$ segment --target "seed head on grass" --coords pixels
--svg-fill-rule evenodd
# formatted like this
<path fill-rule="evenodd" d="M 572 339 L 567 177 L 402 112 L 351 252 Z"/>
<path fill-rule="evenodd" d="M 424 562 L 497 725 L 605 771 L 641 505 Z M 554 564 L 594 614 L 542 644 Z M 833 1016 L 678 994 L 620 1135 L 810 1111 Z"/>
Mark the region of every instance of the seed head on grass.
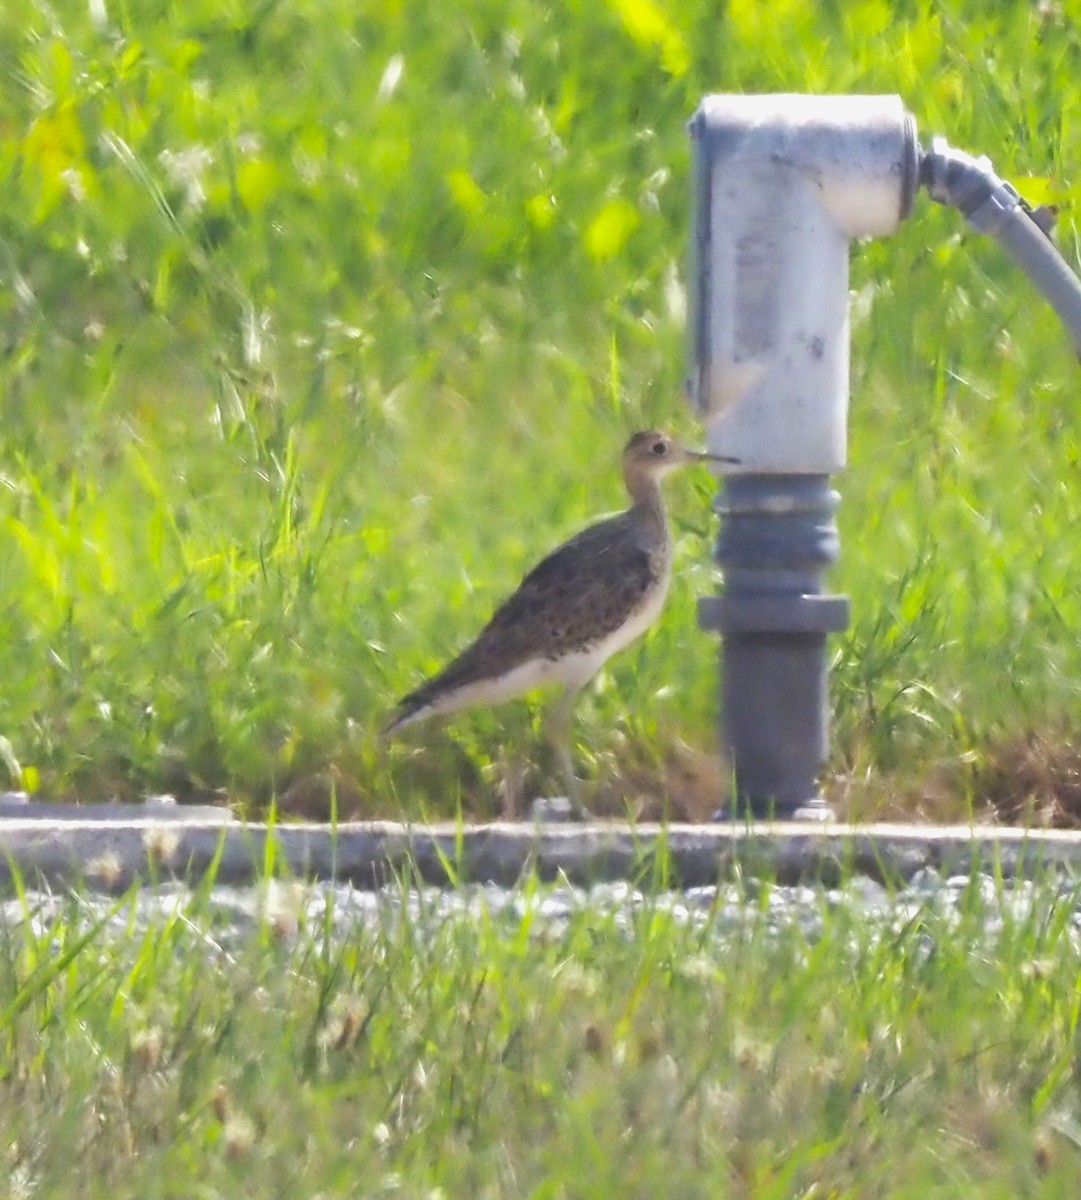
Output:
<path fill-rule="evenodd" d="M 163 1034 L 160 1027 L 154 1026 L 138 1030 L 132 1034 L 130 1042 L 131 1057 L 136 1066 L 144 1073 L 154 1072 L 159 1067 L 163 1046 Z"/>
<path fill-rule="evenodd" d="M 224 1082 L 219 1082 L 212 1091 L 210 1099 L 210 1108 L 219 1122 L 224 1124 L 229 1117 L 232 1107 L 228 1087 Z"/>
<path fill-rule="evenodd" d="M 123 864 L 119 856 L 115 851 L 109 850 L 88 861 L 85 867 L 85 874 L 88 879 L 99 882 L 110 890 L 117 888 L 124 876 Z"/>
<path fill-rule="evenodd" d="M 222 1127 L 222 1147 L 226 1156 L 233 1160 L 246 1158 L 252 1151 L 256 1142 L 257 1132 L 254 1122 L 244 1113 L 232 1113 Z"/>
<path fill-rule="evenodd" d="M 166 825 L 151 825 L 143 834 L 143 840 L 149 863 L 154 867 L 167 869 L 172 865 L 180 844 L 180 836 L 176 830 Z"/>
<path fill-rule="evenodd" d="M 261 916 L 270 932 L 279 940 L 292 940 L 297 936 L 308 893 L 307 888 L 300 882 L 284 883 L 271 879 L 266 881 L 261 900 Z"/>
<path fill-rule="evenodd" d="M 37 1193 L 37 1185 L 28 1167 L 24 1165 L 18 1165 L 12 1171 L 8 1180 L 8 1194 L 9 1200 L 30 1200 Z"/>
<path fill-rule="evenodd" d="M 254 1147 L 257 1136 L 257 1130 L 254 1122 L 234 1104 L 228 1087 L 224 1082 L 219 1082 L 211 1094 L 209 1106 L 221 1126 L 221 1145 L 224 1155 L 231 1159 L 239 1159 L 247 1157 Z"/>
<path fill-rule="evenodd" d="M 363 1026 L 367 1008 L 358 996 L 339 996 L 332 1005 L 323 1028 L 318 1033 L 318 1043 L 322 1049 L 339 1051 L 347 1048 L 355 1042 Z"/>

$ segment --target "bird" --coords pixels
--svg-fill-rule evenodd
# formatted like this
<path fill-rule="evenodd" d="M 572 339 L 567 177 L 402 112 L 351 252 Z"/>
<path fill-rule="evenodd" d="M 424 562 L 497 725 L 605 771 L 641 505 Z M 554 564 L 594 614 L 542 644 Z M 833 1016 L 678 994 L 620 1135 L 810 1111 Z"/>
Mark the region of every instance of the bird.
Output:
<path fill-rule="evenodd" d="M 576 697 L 610 657 L 627 646 L 653 624 L 663 608 L 671 576 L 672 542 L 660 482 L 674 470 L 695 462 L 733 462 L 737 460 L 689 449 L 665 432 L 650 430 L 633 433 L 622 454 L 622 475 L 631 503 L 624 511 L 586 527 L 546 557 L 526 575 L 515 592 L 501 604 L 477 638 L 444 668 L 401 699 L 383 733 L 386 738 L 423 719 L 480 704 L 497 704 L 546 685 L 562 685 L 563 692 L 546 719 L 546 736 L 565 781 L 571 808 L 579 819 L 588 817 L 570 750 L 571 718 Z"/>

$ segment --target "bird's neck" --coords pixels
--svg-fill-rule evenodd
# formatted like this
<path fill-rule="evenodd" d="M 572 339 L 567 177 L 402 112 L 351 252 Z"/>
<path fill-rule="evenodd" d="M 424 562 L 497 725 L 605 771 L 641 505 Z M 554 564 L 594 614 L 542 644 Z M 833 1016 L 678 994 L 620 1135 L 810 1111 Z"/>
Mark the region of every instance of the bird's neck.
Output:
<path fill-rule="evenodd" d="M 662 524 L 666 522 L 666 513 L 659 479 L 651 476 L 632 476 L 626 478 L 626 485 L 631 498 L 633 508 L 638 511 Z"/>

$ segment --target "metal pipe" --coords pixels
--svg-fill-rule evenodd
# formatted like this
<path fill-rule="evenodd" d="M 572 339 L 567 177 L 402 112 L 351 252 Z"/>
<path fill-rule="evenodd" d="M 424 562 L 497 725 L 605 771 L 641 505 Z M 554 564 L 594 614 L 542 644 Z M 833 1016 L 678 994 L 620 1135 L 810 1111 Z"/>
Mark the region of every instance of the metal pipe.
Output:
<path fill-rule="evenodd" d="M 987 157 L 976 158 L 952 147 L 942 138 L 933 138 L 931 150 L 923 155 L 920 166 L 920 179 L 934 200 L 957 208 L 974 227 L 995 239 L 1008 255 L 1032 281 L 1062 320 L 1077 350 L 1081 356 L 1081 282 L 1048 236 L 1050 221 L 1040 221 L 1041 210 L 1034 212 L 1023 200 L 1015 188 L 997 175 Z"/>
<path fill-rule="evenodd" d="M 824 574 L 837 560 L 840 544 L 835 515 L 839 500 L 826 475 L 731 475 L 716 505 L 722 521 L 716 556 L 724 571 L 725 589 L 721 596 L 704 598 L 699 604 L 700 625 L 722 633 L 721 697 L 725 747 L 737 785 L 731 816 L 784 816 L 799 819 L 827 819 L 832 815 L 819 794 L 818 776 L 827 757 L 829 724 L 827 634 L 848 627 L 848 597 L 823 595 Z"/>
<path fill-rule="evenodd" d="M 840 550 L 834 514 L 839 499 L 828 478 L 845 465 L 849 359 L 848 252 L 851 238 L 889 234 L 911 208 L 919 166 L 914 125 L 897 96 L 781 96 L 707 96 L 691 123 L 696 168 L 692 284 L 692 399 L 705 423 L 710 451 L 739 461 L 728 467 L 717 505 L 722 521 L 716 556 L 724 572 L 724 593 L 702 602 L 699 622 L 722 633 L 722 728 L 736 786 L 730 816 L 819 818 L 832 816 L 820 794 L 818 779 L 827 755 L 829 721 L 827 635 L 848 625 L 848 598 L 824 595 L 824 577 Z"/>
<path fill-rule="evenodd" d="M 1081 282 L 1050 240 L 1048 212 L 1029 208 L 1014 188 L 995 174 L 989 161 L 953 149 L 941 138 L 921 154 L 913 121 L 897 96 L 773 96 L 707 96 L 690 124 L 695 153 L 695 212 L 691 276 L 692 400 L 705 423 L 710 452 L 732 459 L 716 506 L 722 520 L 716 555 L 725 575 L 723 592 L 700 605 L 700 624 L 722 633 L 722 728 L 735 779 L 732 816 L 829 817 L 817 785 L 828 747 L 827 635 L 848 625 L 848 598 L 824 594 L 824 577 L 839 551 L 830 476 L 845 466 L 849 352 L 848 254 L 851 238 L 888 235 L 908 213 L 921 183 L 936 201 L 956 206 L 975 227 L 995 238 L 1053 306 L 1081 355 Z"/>

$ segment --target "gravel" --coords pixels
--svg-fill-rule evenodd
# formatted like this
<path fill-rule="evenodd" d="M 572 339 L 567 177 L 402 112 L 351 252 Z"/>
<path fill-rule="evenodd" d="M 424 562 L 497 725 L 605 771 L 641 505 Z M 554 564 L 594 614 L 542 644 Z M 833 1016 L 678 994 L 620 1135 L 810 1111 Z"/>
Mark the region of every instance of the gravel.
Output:
<path fill-rule="evenodd" d="M 406 921 L 415 929 L 436 931 L 450 923 L 483 919 L 515 929 L 529 915 L 532 935 L 559 936 L 573 920 L 588 916 L 630 936 L 642 911 L 661 912 L 723 940 L 753 927 L 778 935 L 795 930 L 813 940 L 832 916 L 845 913 L 890 931 L 923 919 L 952 922 L 977 912 L 988 936 L 1054 905 L 1070 905 L 1073 932 L 1081 937 L 1081 893 L 1070 879 L 1007 881 L 985 874 L 943 876 L 926 868 L 893 892 L 868 877 L 854 876 L 841 887 L 763 884 L 754 879 L 652 894 L 618 881 L 587 888 L 559 885 L 506 889 L 490 885 L 469 885 L 456 889 L 387 887 L 374 891 L 324 883 L 272 883 L 243 887 L 218 886 L 203 894 L 179 883 L 143 887 L 120 900 L 93 893 L 33 891 L 0 903 L 0 937 L 28 926 L 38 938 L 47 937 L 59 919 L 87 928 L 101 921 L 106 936 L 129 939 L 179 918 L 210 946 L 225 952 L 268 930 L 285 941 L 328 929 L 332 939 L 346 939 L 362 931 L 376 932 Z"/>

